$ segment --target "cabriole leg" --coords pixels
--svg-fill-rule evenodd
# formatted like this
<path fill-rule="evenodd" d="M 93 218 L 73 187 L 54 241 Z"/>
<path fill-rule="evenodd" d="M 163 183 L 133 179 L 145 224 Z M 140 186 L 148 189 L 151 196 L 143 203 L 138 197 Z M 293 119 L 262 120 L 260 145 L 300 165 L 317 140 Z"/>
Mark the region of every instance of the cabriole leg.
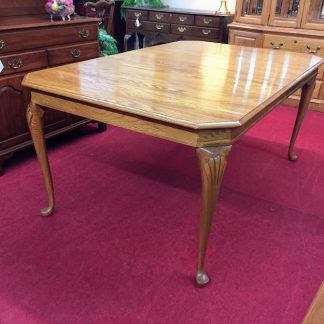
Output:
<path fill-rule="evenodd" d="M 216 202 L 218 198 L 222 180 L 227 163 L 227 158 L 232 146 L 225 146 L 223 147 L 215 147 L 197 148 L 197 155 L 200 165 L 202 184 L 202 205 L 200 225 L 199 246 L 198 265 L 198 269 L 196 277 L 196 281 L 199 286 L 204 286 L 208 284 L 209 280 L 207 273 L 205 271 L 205 258 L 209 236 Z"/>
<path fill-rule="evenodd" d="M 291 161 L 295 161 L 297 160 L 297 156 L 293 154 L 294 148 L 295 143 L 301 126 L 304 118 L 305 113 L 307 109 L 313 93 L 314 87 L 315 89 L 316 76 L 314 76 L 311 80 L 302 87 L 301 99 L 300 100 L 297 116 L 295 123 L 294 128 L 289 147 L 288 155 L 288 159 Z"/>
<path fill-rule="evenodd" d="M 32 103 L 31 102 L 27 109 L 27 119 L 28 125 L 30 130 L 34 145 L 41 168 L 45 183 L 46 189 L 48 194 L 49 206 L 41 210 L 41 215 L 46 216 L 50 215 L 54 209 L 54 203 L 55 203 L 53 186 L 51 173 L 49 165 L 45 143 L 43 128 L 43 119 L 44 111 L 38 106 Z"/>

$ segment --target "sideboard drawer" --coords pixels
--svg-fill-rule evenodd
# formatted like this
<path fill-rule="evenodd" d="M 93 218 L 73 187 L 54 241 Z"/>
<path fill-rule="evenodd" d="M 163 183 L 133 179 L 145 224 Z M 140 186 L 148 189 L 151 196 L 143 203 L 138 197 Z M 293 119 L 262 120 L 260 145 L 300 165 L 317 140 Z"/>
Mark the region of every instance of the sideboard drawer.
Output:
<path fill-rule="evenodd" d="M 278 50 L 282 49 L 283 50 L 289 50 L 297 52 L 300 52 L 300 47 L 298 43 L 294 37 L 279 35 L 265 34 L 264 36 L 264 40 L 263 47 L 268 48 L 272 48 Z"/>
<path fill-rule="evenodd" d="M 187 36 L 192 35 L 191 31 L 193 27 L 191 26 L 178 25 L 172 24 L 171 27 L 171 32 L 174 34 L 185 35 Z"/>
<path fill-rule="evenodd" d="M 148 31 L 152 31 L 164 33 L 169 33 L 170 31 L 170 24 L 164 23 L 154 22 L 144 21 L 143 23 L 142 21 L 142 26 L 141 26 L 143 30 Z"/>
<path fill-rule="evenodd" d="M 170 17 L 170 22 L 175 23 L 176 23 L 183 25 L 194 25 L 194 15 L 180 14 L 172 14 Z"/>
<path fill-rule="evenodd" d="M 140 20 L 147 19 L 148 17 L 148 11 L 144 10 L 137 10 L 127 9 L 126 12 L 126 18 L 129 19 L 135 19 L 139 18 Z"/>
<path fill-rule="evenodd" d="M 192 29 L 192 35 L 197 37 L 204 38 L 220 39 L 220 30 L 217 28 L 211 28 L 195 27 L 193 28 Z"/>
<path fill-rule="evenodd" d="M 206 16 L 196 16 L 195 23 L 197 26 L 206 27 L 217 27 L 221 26 L 221 19 L 220 17 Z"/>
<path fill-rule="evenodd" d="M 3 33 L 0 33 L 0 54 L 15 51 L 40 47 L 52 46 L 53 45 L 65 44 L 68 38 L 71 43 L 75 42 L 95 40 L 98 38 L 98 24 L 90 24 L 92 25 L 78 26 L 66 26 L 51 28 L 51 27 L 40 29 L 36 34 L 34 30 L 19 31 L 15 31 Z"/>
<path fill-rule="evenodd" d="M 17 54 L 5 55 L 0 56 L 0 59 L 4 66 L 4 68 L 0 74 L 0 76 L 12 74 L 20 72 L 33 70 L 47 67 L 47 58 L 45 49 L 38 51 L 34 51 L 22 53 Z"/>
<path fill-rule="evenodd" d="M 321 56 L 324 57 L 324 41 L 319 39 L 303 38 L 299 37 L 295 39 L 298 41 L 298 44 L 301 52 L 305 53 L 309 53 L 315 55 Z"/>
<path fill-rule="evenodd" d="M 149 20 L 152 21 L 163 22 L 170 23 L 172 15 L 170 13 L 162 12 L 158 12 L 150 11 L 149 14 Z"/>
<path fill-rule="evenodd" d="M 208 38 L 219 39 L 220 34 L 220 30 L 216 28 L 207 28 L 191 26 L 177 25 L 171 25 L 171 29 L 172 33 L 187 36 L 193 36 L 199 38 Z"/>
<path fill-rule="evenodd" d="M 70 45 L 66 46 L 59 46 L 48 49 L 48 53 L 49 65 L 52 66 L 70 63 L 79 61 L 84 60 L 95 58 L 99 56 L 99 51 L 98 42 L 89 42 L 91 43 L 86 43 Z"/>

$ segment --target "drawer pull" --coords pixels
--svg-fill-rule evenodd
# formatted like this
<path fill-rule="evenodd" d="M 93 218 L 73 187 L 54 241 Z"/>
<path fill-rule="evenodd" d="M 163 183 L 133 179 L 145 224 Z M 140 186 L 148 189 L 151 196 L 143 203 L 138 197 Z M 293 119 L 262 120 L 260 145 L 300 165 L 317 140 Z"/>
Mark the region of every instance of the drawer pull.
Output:
<path fill-rule="evenodd" d="M 79 58 L 81 55 L 81 50 L 77 49 L 73 49 L 75 50 L 71 50 L 71 52 L 70 52 L 72 57 L 75 58 Z"/>
<path fill-rule="evenodd" d="M 16 70 L 22 67 L 23 67 L 23 63 L 21 59 L 12 59 L 8 61 L 8 64 L 9 68 L 14 69 L 12 70 Z"/>
<path fill-rule="evenodd" d="M 0 49 L 4 48 L 5 46 L 5 42 L 2 40 L 0 40 Z"/>
<path fill-rule="evenodd" d="M 164 14 L 155 14 L 155 18 L 158 20 L 161 20 L 164 16 Z"/>
<path fill-rule="evenodd" d="M 317 50 L 318 52 L 321 48 L 322 47 L 318 46 L 315 48 L 313 48 L 309 45 L 307 45 L 307 50 L 308 48 L 309 53 L 313 54 L 317 54 Z"/>
<path fill-rule="evenodd" d="M 142 16 L 142 12 L 134 12 L 134 16 L 137 18 L 140 18 Z"/>
<path fill-rule="evenodd" d="M 212 19 L 210 18 L 204 18 L 203 21 L 203 23 L 207 25 L 211 23 L 212 21 Z"/>
<path fill-rule="evenodd" d="M 178 27 L 178 31 L 182 33 L 188 30 L 187 29 L 186 27 L 185 27 Z"/>
<path fill-rule="evenodd" d="M 209 35 L 211 32 L 211 30 L 209 29 L 203 29 L 202 32 L 204 35 Z"/>
<path fill-rule="evenodd" d="M 134 23 L 135 27 L 138 28 L 142 25 L 140 21 L 139 17 L 137 17 Z"/>
<path fill-rule="evenodd" d="M 187 17 L 183 16 L 179 16 L 179 21 L 181 22 L 185 22 L 187 19 Z"/>
<path fill-rule="evenodd" d="M 79 33 L 80 37 L 83 38 L 88 38 L 90 34 L 89 30 L 81 30 Z"/>
<path fill-rule="evenodd" d="M 270 44 L 272 47 L 272 49 L 277 49 L 275 50 L 280 49 L 281 49 L 281 47 L 285 44 L 281 43 L 278 45 L 276 45 L 272 42 L 270 42 Z"/>
<path fill-rule="evenodd" d="M 164 29 L 164 25 L 158 24 L 155 25 L 155 26 L 157 30 L 161 30 Z"/>

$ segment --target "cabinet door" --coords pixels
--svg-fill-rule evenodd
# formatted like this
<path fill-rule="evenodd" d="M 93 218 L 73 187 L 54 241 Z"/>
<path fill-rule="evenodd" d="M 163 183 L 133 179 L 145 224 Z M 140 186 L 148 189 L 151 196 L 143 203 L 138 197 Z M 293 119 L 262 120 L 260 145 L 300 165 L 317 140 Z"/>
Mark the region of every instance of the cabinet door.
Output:
<path fill-rule="evenodd" d="M 230 29 L 229 34 L 229 44 L 234 45 L 246 46 L 253 47 L 262 47 L 263 43 L 263 34 L 255 32 L 244 31 L 240 30 Z"/>
<path fill-rule="evenodd" d="M 0 146 L 0 150 L 20 143 L 30 139 L 26 118 L 26 106 L 27 104 L 25 95 L 21 85 L 22 76 L 14 76 L 0 79 Z"/>
<path fill-rule="evenodd" d="M 238 0 L 236 7 L 235 21 L 238 22 L 252 24 L 262 25 L 266 25 L 268 21 L 269 10 L 270 8 L 271 0 Z"/>
<path fill-rule="evenodd" d="M 22 144 L 30 140 L 30 136 L 26 119 L 26 108 L 30 101 L 30 95 L 29 91 L 21 86 L 21 82 L 23 77 L 23 74 L 0 78 L 0 151 L 7 148 Z M 71 116 L 59 111 L 48 109 L 44 116 L 44 125 L 45 133 L 47 133 L 57 129 L 68 125 L 72 123 Z"/>
<path fill-rule="evenodd" d="M 297 28 L 301 23 L 303 8 L 305 2 L 302 0 L 274 0 L 271 4 L 270 12 L 269 25 L 274 26 L 288 27 Z"/>
<path fill-rule="evenodd" d="M 311 29 L 324 30 L 324 0 L 305 0 L 304 11 L 301 26 L 303 28 Z"/>

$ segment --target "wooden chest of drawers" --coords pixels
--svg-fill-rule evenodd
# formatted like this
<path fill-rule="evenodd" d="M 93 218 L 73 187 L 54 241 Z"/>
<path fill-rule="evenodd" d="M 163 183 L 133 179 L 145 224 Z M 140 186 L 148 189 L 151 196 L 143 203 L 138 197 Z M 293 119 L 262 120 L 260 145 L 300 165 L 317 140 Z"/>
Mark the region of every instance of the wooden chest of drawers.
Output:
<path fill-rule="evenodd" d="M 58 21 L 51 23 L 47 15 L 28 15 L 16 17 L 12 16 L 0 17 L 0 59 L 4 67 L 0 73 L 0 174 L 3 173 L 2 165 L 7 158 L 17 151 L 31 145 L 31 140 L 28 129 L 25 115 L 30 96 L 28 92 L 20 86 L 25 73 L 30 71 L 98 57 L 99 53 L 98 36 L 98 19 L 76 17 L 70 21 Z M 64 113 L 48 110 L 45 116 L 45 125 L 46 138 L 51 137 L 89 122 L 89 120 L 81 119 Z"/>
<path fill-rule="evenodd" d="M 142 8 L 126 7 L 126 33 L 124 41 L 126 50 L 134 48 L 135 39 L 134 35 L 137 34 L 139 36 L 140 46 L 148 46 L 180 40 L 201 40 L 227 43 L 227 24 L 232 21 L 233 17 L 229 16 L 216 15 L 213 11 L 200 11 L 184 9 L 166 8 L 162 9 Z"/>

